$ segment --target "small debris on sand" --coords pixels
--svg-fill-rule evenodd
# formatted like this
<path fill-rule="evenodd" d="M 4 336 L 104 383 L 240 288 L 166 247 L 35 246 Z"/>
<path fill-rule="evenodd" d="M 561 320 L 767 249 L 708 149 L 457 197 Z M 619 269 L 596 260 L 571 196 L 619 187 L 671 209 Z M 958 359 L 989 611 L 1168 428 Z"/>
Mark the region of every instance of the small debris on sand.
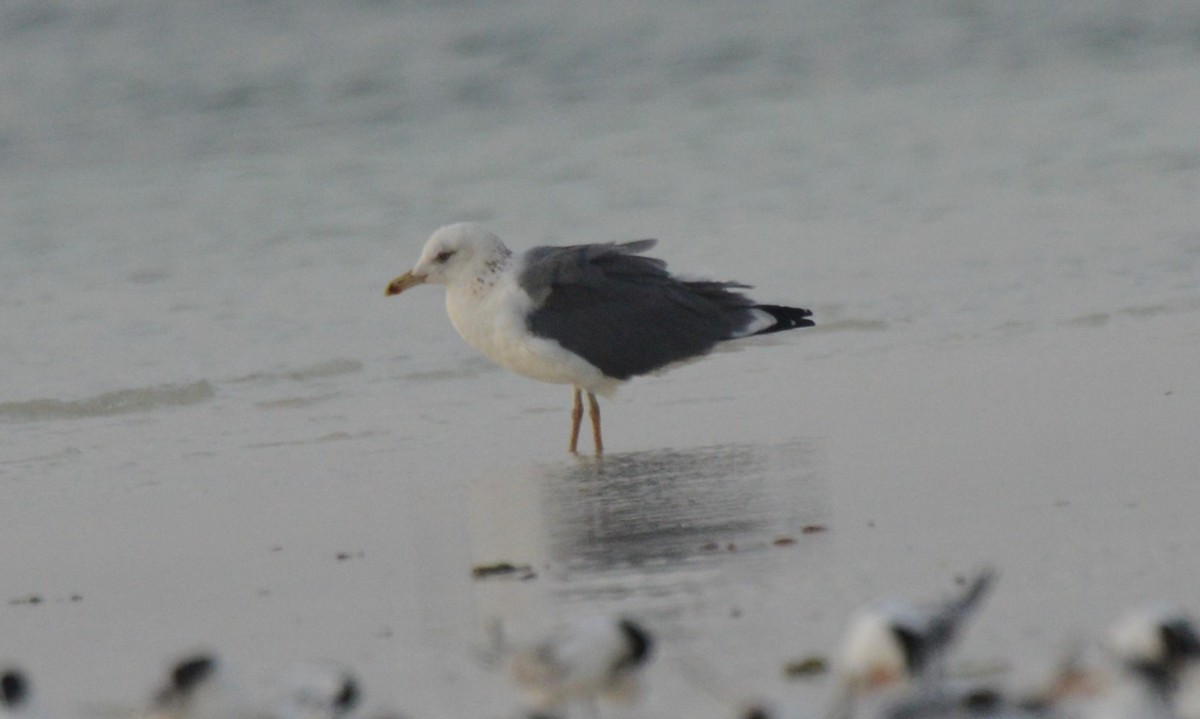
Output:
<path fill-rule="evenodd" d="M 814 676 L 825 673 L 828 669 L 828 661 L 823 657 L 814 655 L 790 661 L 785 664 L 783 671 L 785 677 L 792 678 L 798 678 Z"/>
<path fill-rule="evenodd" d="M 499 562 L 494 564 L 484 565 L 478 565 L 472 568 L 472 577 L 476 579 L 483 579 L 499 577 L 511 577 L 523 581 L 535 578 L 536 574 L 530 565 L 516 565 L 509 562 Z"/>

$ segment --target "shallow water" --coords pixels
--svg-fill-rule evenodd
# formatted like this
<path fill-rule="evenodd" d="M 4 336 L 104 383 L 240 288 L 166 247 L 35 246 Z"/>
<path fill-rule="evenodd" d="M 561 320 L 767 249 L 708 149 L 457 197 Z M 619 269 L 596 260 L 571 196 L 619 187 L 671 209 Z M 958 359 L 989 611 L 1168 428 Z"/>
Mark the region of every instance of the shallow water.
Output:
<path fill-rule="evenodd" d="M 0 429 L 0 538 L 11 551 L 0 576 L 0 659 L 28 666 L 46 707 L 63 716 L 143 698 L 169 658 L 199 644 L 220 650 L 256 676 L 313 656 L 346 661 L 363 675 L 369 702 L 421 716 L 502 716 L 516 710 L 516 694 L 476 657 L 497 618 L 518 635 L 578 614 L 614 610 L 642 617 L 663 640 L 644 703 L 616 715 L 728 717 L 738 699 L 761 695 L 820 704 L 826 683 L 784 681 L 786 660 L 829 653 L 854 606 L 879 595 L 937 598 L 981 563 L 998 565 L 1002 579 L 962 648 L 962 660 L 1003 665 L 1001 678 L 1019 683 L 1132 603 L 1157 596 L 1186 603 L 1200 594 L 1194 557 L 1200 401 L 1193 385 L 1200 340 L 1199 10 L 1188 3 L 1056 3 L 1053 8 L 924 2 L 891 9 L 821 4 L 618 3 L 585 10 L 541 3 L 229 3 L 204 9 L 119 1 L 15 4 L 0 10 Z M 569 391 L 511 376 L 479 357 L 452 332 L 435 289 L 384 299 L 383 289 L 442 222 L 483 219 L 514 245 L 656 237 L 674 269 L 753 283 L 760 299 L 813 307 L 819 325 L 630 384 L 605 406 L 604 460 L 565 455 Z M 500 561 L 529 566 L 535 578 L 472 579 L 471 568 Z"/>

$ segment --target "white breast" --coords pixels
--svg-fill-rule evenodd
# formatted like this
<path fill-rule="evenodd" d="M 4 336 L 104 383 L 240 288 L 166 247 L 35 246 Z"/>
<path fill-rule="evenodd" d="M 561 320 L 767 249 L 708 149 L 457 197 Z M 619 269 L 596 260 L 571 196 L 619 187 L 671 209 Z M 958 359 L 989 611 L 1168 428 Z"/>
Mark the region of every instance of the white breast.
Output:
<path fill-rule="evenodd" d="M 447 286 L 447 311 L 452 324 L 464 339 L 494 362 L 518 374 L 544 382 L 576 385 L 600 394 L 610 394 L 620 382 L 605 376 L 595 367 L 580 357 L 568 351 L 556 342 L 534 336 L 527 329 L 525 317 L 532 308 L 532 300 L 519 286 L 511 273 L 501 273 L 494 281 Z"/>

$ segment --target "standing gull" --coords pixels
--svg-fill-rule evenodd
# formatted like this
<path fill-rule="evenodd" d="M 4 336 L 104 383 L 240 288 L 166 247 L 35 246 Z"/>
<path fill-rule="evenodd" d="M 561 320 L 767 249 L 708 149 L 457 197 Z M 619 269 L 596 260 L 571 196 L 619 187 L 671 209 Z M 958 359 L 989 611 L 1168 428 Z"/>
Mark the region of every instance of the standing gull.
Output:
<path fill-rule="evenodd" d="M 494 362 L 521 375 L 547 382 L 574 385 L 569 451 L 575 452 L 583 413 L 582 392 L 587 393 L 596 454 L 603 451 L 597 394 L 609 395 L 624 381 L 706 354 L 723 341 L 814 325 L 808 309 L 758 304 L 736 291 L 749 286 L 733 282 L 683 280 L 668 273 L 665 261 L 639 255 L 654 246 L 655 240 L 536 248 L 515 256 L 494 233 L 475 223 L 457 223 L 439 229 L 429 238 L 415 267 L 389 283 L 386 294 L 390 296 L 424 283 L 445 285 L 448 316 L 462 337 Z"/>

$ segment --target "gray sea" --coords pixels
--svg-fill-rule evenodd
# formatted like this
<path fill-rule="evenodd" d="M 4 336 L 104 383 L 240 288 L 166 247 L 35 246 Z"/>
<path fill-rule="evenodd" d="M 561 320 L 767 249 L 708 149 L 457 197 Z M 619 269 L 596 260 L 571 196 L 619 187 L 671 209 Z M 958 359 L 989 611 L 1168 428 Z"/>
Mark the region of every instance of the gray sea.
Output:
<path fill-rule="evenodd" d="M 1145 599 L 1168 598 L 1200 612 L 1200 442 L 1200 4 L 1179 0 L 832 2 L 672 0 L 654 3 L 295 1 L 12 0 L 0 3 L 0 537 L 0 662 L 24 666 L 51 716 L 83 716 L 144 700 L 173 657 L 206 646 L 258 677 L 299 659 L 336 659 L 362 675 L 368 704 L 418 717 L 515 717 L 519 696 L 479 655 L 497 620 L 517 636 L 581 615 L 613 611 L 640 618 L 661 640 L 642 703 L 603 708 L 604 716 L 733 717 L 738 703 L 758 698 L 821 707 L 832 680 L 785 678 L 788 661 L 829 656 L 852 609 L 880 595 L 936 600 L 985 563 L 1000 569 L 999 585 L 963 644 L 960 660 L 1014 684 L 1030 681 L 1079 638 L 1095 639 L 1118 612 Z M 453 333 L 434 288 L 385 299 L 386 282 L 412 265 L 431 231 L 458 219 L 484 221 L 513 246 L 652 238 L 676 271 L 752 283 L 758 299 L 813 308 L 818 326 L 632 383 L 605 406 L 605 459 L 566 455 L 569 392 L 495 369 Z M 472 578 L 472 568 L 499 562 L 530 566 L 525 577 Z"/>

